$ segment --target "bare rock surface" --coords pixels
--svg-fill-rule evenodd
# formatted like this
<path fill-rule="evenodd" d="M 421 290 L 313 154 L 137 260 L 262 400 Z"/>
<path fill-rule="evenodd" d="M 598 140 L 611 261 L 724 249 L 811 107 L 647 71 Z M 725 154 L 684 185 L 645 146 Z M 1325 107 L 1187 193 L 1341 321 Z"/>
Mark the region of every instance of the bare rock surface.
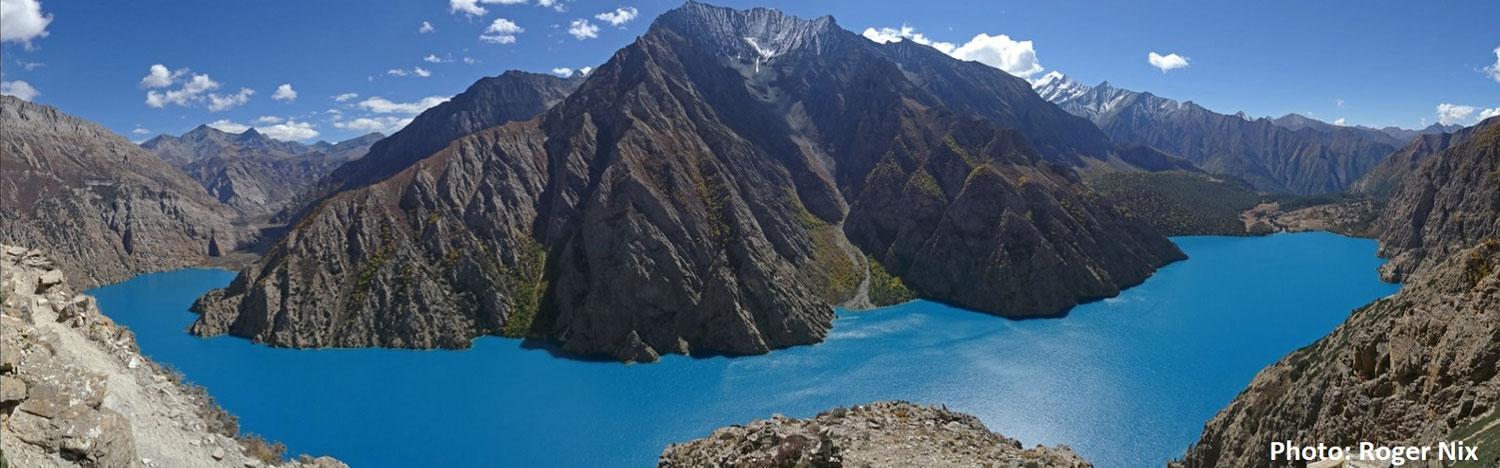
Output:
<path fill-rule="evenodd" d="M 1382 275 L 1391 280 L 1400 280 L 1439 263 L 1483 238 L 1500 236 L 1500 118 L 1490 118 L 1462 132 L 1466 137 L 1436 155 L 1425 158 L 1411 174 L 1405 177 L 1387 203 L 1376 228 L 1380 234 L 1381 255 L 1391 259 L 1382 269 Z"/>
<path fill-rule="evenodd" d="M 669 446 L 660 457 L 658 466 L 665 468 L 690 467 L 883 467 L 1046 467 L 1081 468 L 1093 466 L 1066 446 L 1024 448 L 1020 442 L 992 432 L 973 416 L 937 407 L 894 401 L 829 410 L 809 419 L 788 418 L 778 415 L 743 426 L 730 426 L 718 429 L 707 437 Z"/>
<path fill-rule="evenodd" d="M 178 376 L 140 354 L 131 331 L 117 325 L 99 311 L 92 297 L 76 294 L 54 262 L 32 249 L 0 245 L 0 292 L 3 296 L 3 311 L 0 315 L 0 449 L 10 467 L 186 467 L 209 466 L 243 467 L 275 464 L 290 467 L 340 468 L 345 465 L 327 457 L 268 463 L 253 455 L 254 450 L 237 439 L 236 422 L 199 389 L 182 382 Z"/>

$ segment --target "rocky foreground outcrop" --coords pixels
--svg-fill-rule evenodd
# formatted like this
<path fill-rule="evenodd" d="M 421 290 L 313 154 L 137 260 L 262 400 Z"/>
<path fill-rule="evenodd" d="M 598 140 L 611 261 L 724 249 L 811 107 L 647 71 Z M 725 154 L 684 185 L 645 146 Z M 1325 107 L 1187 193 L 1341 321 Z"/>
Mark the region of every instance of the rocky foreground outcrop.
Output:
<path fill-rule="evenodd" d="M 185 174 L 123 138 L 98 125 L 46 106 L 0 95 L 0 208 L 0 243 L 45 247 L 66 273 L 84 288 L 119 281 L 140 273 L 204 264 L 212 256 L 232 251 L 251 237 L 248 230 L 231 222 L 236 215 Z"/>
<path fill-rule="evenodd" d="M 1066 446 L 1024 448 L 1020 442 L 989 431 L 977 417 L 940 408 L 897 401 L 833 409 L 808 419 L 787 418 L 779 415 L 745 425 L 719 428 L 708 437 L 666 447 L 657 465 L 664 468 L 713 467 L 985 467 L 990 468 L 1035 467 L 1083 468 L 1093 466 Z"/>
<path fill-rule="evenodd" d="M 270 465 L 329 468 L 346 466 L 330 457 L 283 462 L 264 443 L 238 440 L 236 422 L 199 389 L 183 383 L 178 376 L 141 355 L 131 332 L 100 313 L 92 297 L 76 294 L 57 265 L 36 250 L 0 245 L 0 412 L 0 450 L 9 466 L 32 468 L 57 467 L 253 467 Z"/>
<path fill-rule="evenodd" d="M 375 183 L 335 194 L 316 206 L 260 261 L 242 271 L 228 289 L 207 294 L 194 309 L 204 313 L 192 331 L 207 335 L 227 333 L 279 346 L 463 347 L 480 335 L 524 336 L 556 341 L 565 352 L 647 362 L 665 353 L 751 354 L 823 340 L 832 324 L 832 306 L 859 296 L 866 274 L 877 265 L 922 297 L 1009 317 L 1055 316 L 1084 300 L 1108 297 L 1145 280 L 1157 267 L 1185 257 L 1172 243 L 1144 224 L 1124 217 L 1085 187 L 1069 164 L 1110 147 L 1097 129 L 1036 97 L 1025 81 L 979 63 L 959 61 L 928 47 L 906 43 L 880 45 L 841 28 L 829 16 L 808 21 L 768 9 L 734 10 L 691 2 L 658 18 L 650 31 L 592 72 L 574 93 L 535 119 L 477 131 Z M 376 152 L 401 133 L 379 144 L 361 164 L 375 164 Z"/>

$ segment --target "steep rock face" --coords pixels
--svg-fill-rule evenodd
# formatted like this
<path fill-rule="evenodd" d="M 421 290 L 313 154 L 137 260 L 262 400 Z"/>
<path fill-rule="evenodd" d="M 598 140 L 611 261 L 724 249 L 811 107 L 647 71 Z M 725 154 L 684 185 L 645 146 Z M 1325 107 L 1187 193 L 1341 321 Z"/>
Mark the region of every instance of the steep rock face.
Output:
<path fill-rule="evenodd" d="M 229 133 L 203 125 L 179 137 L 163 135 L 143 143 L 142 147 L 184 171 L 221 202 L 229 205 L 248 218 L 263 219 L 285 208 L 316 182 L 345 162 L 362 157 L 372 144 L 380 138 L 378 133 L 364 136 L 337 144 L 326 143 L 315 148 L 293 142 L 278 141 L 262 134 L 251 128 L 239 134 Z"/>
<path fill-rule="evenodd" d="M 1469 136 L 1436 156 L 1426 158 L 1414 172 L 1405 178 L 1390 199 L 1377 224 L 1381 242 L 1381 255 L 1391 259 L 1381 270 L 1387 278 L 1398 280 L 1420 271 L 1469 246 L 1477 239 L 1500 236 L 1500 118 L 1491 118 L 1467 130 Z"/>
<path fill-rule="evenodd" d="M 1340 127 L 1297 117 L 1298 124 L 1284 117 L 1282 123 L 1298 128 L 1294 131 L 1268 119 L 1247 120 L 1243 117 L 1216 113 L 1191 102 L 1182 102 L 1111 86 L 1106 82 L 1083 91 L 1081 85 L 1064 77 L 1039 83 L 1039 93 L 1050 96 L 1065 110 L 1090 119 L 1116 143 L 1147 145 L 1192 162 L 1205 171 L 1229 175 L 1248 182 L 1261 191 L 1309 194 L 1344 191 L 1399 145 L 1399 141 L 1377 131 L 1351 127 Z"/>
<path fill-rule="evenodd" d="M 58 266 L 35 250 L 0 244 L 0 360 L 0 449 L 8 466 L 35 467 L 262 466 L 254 451 L 237 440 L 236 422 L 199 389 L 182 383 L 179 376 L 142 356 L 130 331 L 117 325 L 99 311 L 92 297 L 76 294 Z M 346 465 L 325 457 L 282 464 L 282 460 L 268 460 L 285 467 L 334 468 Z"/>
<path fill-rule="evenodd" d="M 1264 467 L 1285 465 L 1271 463 L 1267 453 L 1270 442 L 1287 440 L 1350 447 L 1363 440 L 1395 445 L 1429 445 L 1439 441 L 1466 440 L 1472 447 L 1480 437 L 1490 441 L 1500 437 L 1500 428 L 1492 424 L 1500 394 L 1500 242 L 1490 240 L 1470 249 L 1454 253 L 1428 272 L 1410 281 L 1399 293 L 1358 309 L 1334 333 L 1262 370 L 1245 390 L 1206 425 L 1202 438 L 1186 453 L 1185 467 Z"/>
<path fill-rule="evenodd" d="M 594 71 L 575 93 L 538 118 L 472 134 L 378 184 L 337 194 L 318 206 L 264 260 L 244 271 L 229 288 L 200 299 L 196 334 L 229 333 L 283 346 L 464 346 L 477 335 L 537 336 L 558 341 L 565 351 L 645 362 L 664 352 L 743 354 L 820 341 L 831 326 L 832 305 L 853 297 L 871 258 L 923 296 L 1006 316 L 1055 316 L 1083 299 L 1111 296 L 1183 254 L 1145 225 L 1125 219 L 1083 187 L 1076 175 L 1033 149 L 1022 133 L 945 109 L 944 98 L 916 84 L 939 82 L 918 70 L 939 68 L 940 62 L 908 62 L 918 52 L 898 52 L 838 28 L 829 17 L 808 22 L 765 9 L 738 11 L 692 3 L 661 16 L 649 32 Z M 974 66 L 945 58 L 953 69 Z"/>
<path fill-rule="evenodd" d="M 945 409 L 896 401 L 833 409 L 807 419 L 793 419 L 777 415 L 772 418 L 718 429 L 707 437 L 669 446 L 662 453 L 657 466 L 665 468 L 716 466 L 769 466 L 773 467 L 810 466 L 891 466 L 1019 468 L 1024 467 L 1084 468 L 1093 466 L 1066 446 L 1024 448 L 1020 442 L 989 431 L 977 417 Z"/>
<path fill-rule="evenodd" d="M 0 138 L 0 204 L 0 241 L 39 246 L 61 262 L 68 275 L 86 286 L 121 280 L 138 273 L 201 264 L 210 256 L 229 251 L 249 237 L 242 228 L 232 225 L 233 212 L 212 198 L 189 177 L 121 137 L 97 125 L 49 107 L 0 96 L 0 121 L 5 129 Z"/>

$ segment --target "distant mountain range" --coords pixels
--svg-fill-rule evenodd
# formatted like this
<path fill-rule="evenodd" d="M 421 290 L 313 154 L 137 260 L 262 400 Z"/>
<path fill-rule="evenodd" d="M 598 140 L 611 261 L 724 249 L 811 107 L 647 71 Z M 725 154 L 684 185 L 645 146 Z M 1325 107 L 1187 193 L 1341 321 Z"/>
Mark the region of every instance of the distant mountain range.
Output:
<path fill-rule="evenodd" d="M 383 134 L 373 133 L 335 144 L 322 141 L 310 146 L 295 142 L 275 140 L 251 128 L 237 134 L 225 132 L 206 125 L 200 126 L 180 136 L 161 135 L 142 143 L 141 147 L 187 173 L 218 200 L 231 206 L 249 218 L 263 219 L 285 208 L 314 183 L 344 163 L 361 158 L 375 142 L 383 138 Z"/>
<path fill-rule="evenodd" d="M 1363 128 L 1335 126 L 1293 114 L 1277 119 L 1251 119 L 1243 114 L 1227 115 L 1211 111 L 1191 102 L 1183 102 L 1115 87 L 1106 82 L 1090 87 L 1054 71 L 1035 82 L 1035 91 L 1069 112 L 1090 119 L 1116 143 L 1146 145 L 1192 162 L 1208 172 L 1228 175 L 1246 181 L 1260 191 L 1308 194 L 1344 191 L 1404 142 L 1381 131 Z"/>
<path fill-rule="evenodd" d="M 1112 296 L 1183 255 L 1164 237 L 1102 204 L 1084 187 L 1073 168 L 1107 161 L 1114 147 L 1095 126 L 1041 99 L 1020 78 L 913 43 L 877 44 L 839 27 L 831 17 L 803 20 L 768 9 L 734 10 L 690 2 L 659 17 L 649 31 L 595 70 L 571 93 L 533 119 L 501 113 L 507 97 L 547 95 L 550 81 L 508 73 L 501 76 L 532 88 L 491 94 L 483 81 L 374 147 L 369 156 L 338 171 L 328 180 L 345 183 L 303 214 L 287 237 L 225 289 L 205 296 L 194 308 L 204 313 L 192 331 L 207 335 L 228 333 L 279 346 L 467 347 L 474 336 L 497 334 L 555 340 L 565 352 L 647 362 L 662 353 L 745 354 L 822 340 L 831 326 L 833 304 L 867 305 L 894 287 L 967 308 L 1015 317 L 1059 315 L 1081 300 Z"/>

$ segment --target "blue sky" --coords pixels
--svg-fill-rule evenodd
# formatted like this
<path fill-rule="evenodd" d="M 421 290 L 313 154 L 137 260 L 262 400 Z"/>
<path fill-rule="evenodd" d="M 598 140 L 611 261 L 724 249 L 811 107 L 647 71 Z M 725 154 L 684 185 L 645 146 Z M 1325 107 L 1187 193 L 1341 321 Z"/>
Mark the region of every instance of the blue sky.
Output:
<path fill-rule="evenodd" d="M 99 1 L 21 0 L 0 0 L 4 5 L 3 79 L 8 94 L 35 94 L 32 99 L 103 124 L 136 141 L 161 133 L 179 134 L 199 124 L 218 121 L 273 129 L 284 138 L 343 139 L 374 129 L 392 130 L 424 106 L 459 92 L 477 79 L 513 68 L 540 72 L 597 65 L 648 28 L 652 18 L 681 1 L 557 1 L 549 7 L 532 0 L 476 0 L 471 9 L 464 0 Z M 768 6 L 806 17 L 832 14 L 845 29 L 889 28 L 895 34 L 903 25 L 932 43 L 949 43 L 956 53 L 1036 78 L 1049 71 L 1062 71 L 1090 85 L 1106 79 L 1115 85 L 1199 103 L 1213 110 L 1277 116 L 1294 111 L 1360 125 L 1417 127 L 1438 121 L 1438 105 L 1448 103 L 1446 119 L 1467 125 L 1500 107 L 1500 77 L 1492 76 L 1500 43 L 1500 2 L 1489 0 L 1429 2 L 1335 2 L 1044 1 L 1012 2 L 876 1 L 731 1 L 709 2 L 737 7 Z M 1164 71 L 1147 62 L 1149 53 L 1186 58 L 1186 66 Z M 295 99 L 274 99 L 283 83 L 297 93 Z M 155 80 L 146 80 L 157 63 L 163 66 Z M 359 96 L 336 102 L 335 96 L 351 93 Z M 420 32 L 424 20 L 433 30 Z"/>

